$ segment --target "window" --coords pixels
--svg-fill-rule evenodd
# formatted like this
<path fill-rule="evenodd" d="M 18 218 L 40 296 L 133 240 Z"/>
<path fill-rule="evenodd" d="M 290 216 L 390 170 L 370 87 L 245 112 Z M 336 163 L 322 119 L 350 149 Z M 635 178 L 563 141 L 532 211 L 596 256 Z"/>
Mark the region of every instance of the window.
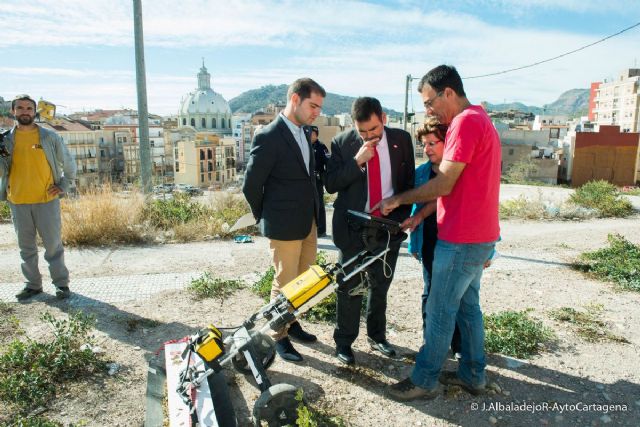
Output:
<path fill-rule="evenodd" d="M 513 155 L 514 153 L 514 149 L 510 148 L 512 149 L 509 149 L 509 155 Z"/>
<path fill-rule="evenodd" d="M 225 128 L 225 120 L 223 117 L 221 120 L 221 128 Z"/>
<path fill-rule="evenodd" d="M 206 128 L 206 119 L 204 118 L 201 119 L 201 124 L 202 128 Z"/>
<path fill-rule="evenodd" d="M 179 162 L 175 162 L 175 166 L 173 167 L 175 167 L 175 171 L 178 172 L 179 172 Z"/>
<path fill-rule="evenodd" d="M 190 120 L 191 126 L 195 127 L 195 119 L 193 118 Z"/>
<path fill-rule="evenodd" d="M 205 160 L 205 154 L 204 150 L 200 150 L 200 160 Z"/>
<path fill-rule="evenodd" d="M 217 126 L 216 119 L 214 118 L 212 118 L 212 128 L 217 128 Z"/>
<path fill-rule="evenodd" d="M 204 182 L 204 174 L 202 174 L 200 175 L 201 181 L 202 182 Z"/>
<path fill-rule="evenodd" d="M 208 179 L 210 182 L 212 178 L 212 174 L 210 171 L 208 174 Z"/>
<path fill-rule="evenodd" d="M 186 126 L 186 118 L 183 118 L 182 121 L 182 125 L 185 126 Z"/>

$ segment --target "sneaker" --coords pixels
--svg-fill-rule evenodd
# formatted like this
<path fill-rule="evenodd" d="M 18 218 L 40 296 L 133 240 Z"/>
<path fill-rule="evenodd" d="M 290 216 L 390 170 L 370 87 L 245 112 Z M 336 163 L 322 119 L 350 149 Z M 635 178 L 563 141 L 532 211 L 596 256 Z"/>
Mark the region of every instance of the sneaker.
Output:
<path fill-rule="evenodd" d="M 441 373 L 439 378 L 439 382 L 445 385 L 453 385 L 458 386 L 462 388 L 468 392 L 476 396 L 486 394 L 486 389 L 484 385 L 480 386 L 474 386 L 467 383 L 458 377 L 456 371 L 445 371 Z"/>
<path fill-rule="evenodd" d="M 71 293 L 69 287 L 57 287 L 55 293 L 56 297 L 59 299 L 66 299 L 70 297 Z"/>
<path fill-rule="evenodd" d="M 418 399 L 424 399 L 429 400 L 437 397 L 440 393 L 439 389 L 437 385 L 432 389 L 427 389 L 419 387 L 412 383 L 411 378 L 406 378 L 406 379 L 392 385 L 387 388 L 387 394 L 394 400 L 403 402 Z"/>
<path fill-rule="evenodd" d="M 42 293 L 42 289 L 34 289 L 26 287 L 25 287 L 17 294 L 15 296 L 18 301 L 23 301 L 41 293 Z"/>

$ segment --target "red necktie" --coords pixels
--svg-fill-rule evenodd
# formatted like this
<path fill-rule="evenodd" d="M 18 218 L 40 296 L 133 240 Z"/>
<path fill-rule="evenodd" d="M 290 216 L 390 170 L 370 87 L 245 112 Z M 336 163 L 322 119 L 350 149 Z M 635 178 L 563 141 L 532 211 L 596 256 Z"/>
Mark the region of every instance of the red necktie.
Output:
<path fill-rule="evenodd" d="M 377 147 L 374 147 L 374 156 L 367 162 L 367 170 L 369 194 L 369 207 L 370 209 L 382 200 L 381 183 L 380 160 L 377 151 Z M 379 209 L 369 212 L 374 216 L 382 216 Z"/>

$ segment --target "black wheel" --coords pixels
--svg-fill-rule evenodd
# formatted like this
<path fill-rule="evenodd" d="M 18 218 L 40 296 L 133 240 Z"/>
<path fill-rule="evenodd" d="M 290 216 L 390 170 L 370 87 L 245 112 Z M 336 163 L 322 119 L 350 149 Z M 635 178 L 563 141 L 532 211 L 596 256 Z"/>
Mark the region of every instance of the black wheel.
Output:
<path fill-rule="evenodd" d="M 275 360 L 275 344 L 272 338 L 259 332 L 252 336 L 252 344 L 257 354 L 257 358 L 261 361 L 264 369 L 267 370 Z M 246 374 L 252 374 L 252 372 L 243 353 L 239 351 L 232 359 L 232 364 L 237 371 Z"/>
<path fill-rule="evenodd" d="M 254 426 L 261 426 L 264 421 L 270 427 L 276 427 L 296 424 L 298 403 L 296 399 L 297 388 L 292 385 L 283 383 L 271 386 L 269 389 L 262 393 L 254 405 L 253 414 Z"/>

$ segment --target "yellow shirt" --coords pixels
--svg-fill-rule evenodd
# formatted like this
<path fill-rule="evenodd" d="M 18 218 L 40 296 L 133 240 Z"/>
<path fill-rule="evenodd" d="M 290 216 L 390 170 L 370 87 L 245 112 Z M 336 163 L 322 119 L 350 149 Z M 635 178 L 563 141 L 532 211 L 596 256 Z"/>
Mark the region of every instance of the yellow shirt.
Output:
<path fill-rule="evenodd" d="M 46 190 L 54 183 L 52 172 L 44 151 L 40 144 L 38 127 L 28 131 L 16 129 L 15 133 L 11 167 L 9 177 L 7 198 L 11 203 L 20 204 L 46 203 L 58 197 L 50 196 Z"/>

